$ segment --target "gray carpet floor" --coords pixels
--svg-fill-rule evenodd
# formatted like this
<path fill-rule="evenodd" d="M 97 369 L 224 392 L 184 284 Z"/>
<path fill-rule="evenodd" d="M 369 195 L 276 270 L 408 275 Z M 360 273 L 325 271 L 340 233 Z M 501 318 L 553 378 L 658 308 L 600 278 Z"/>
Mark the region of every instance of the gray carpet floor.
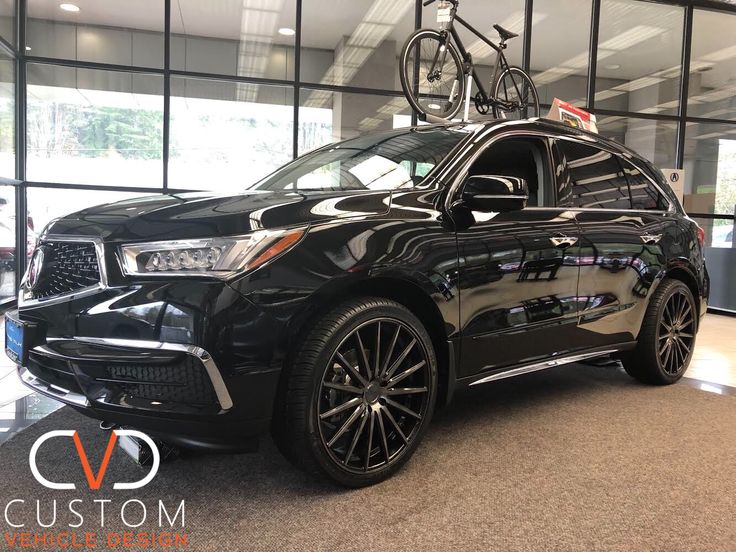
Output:
<path fill-rule="evenodd" d="M 100 531 L 92 499 L 110 498 L 104 531 L 121 529 L 119 510 L 123 501 L 136 497 L 149 505 L 149 521 L 138 530 L 156 529 L 155 501 L 162 499 L 169 505 L 186 498 L 187 551 L 275 550 L 667 550 L 736 550 L 736 397 L 711 394 L 683 384 L 662 388 L 639 385 L 617 369 L 575 365 L 482 386 L 458 396 L 455 403 L 437 414 L 423 444 L 398 476 L 373 488 L 348 491 L 314 480 L 289 466 L 266 438 L 258 453 L 241 455 L 193 455 L 164 464 L 154 482 L 139 491 L 111 491 L 112 481 L 139 479 L 143 471 L 119 451 L 114 452 L 102 491 L 88 491 L 71 441 L 43 448 L 38 458 L 42 474 L 79 482 L 77 491 L 50 491 L 38 485 L 28 470 L 28 451 L 37 436 L 52 429 L 78 429 L 95 471 L 108 437 L 93 422 L 65 407 L 0 446 L 0 486 L 3 502 L 19 497 L 28 500 L 26 520 L 35 516 L 35 500 L 59 500 L 59 523 L 77 521 L 64 510 L 71 497 L 85 500 L 80 510 L 90 519 L 80 530 Z"/>

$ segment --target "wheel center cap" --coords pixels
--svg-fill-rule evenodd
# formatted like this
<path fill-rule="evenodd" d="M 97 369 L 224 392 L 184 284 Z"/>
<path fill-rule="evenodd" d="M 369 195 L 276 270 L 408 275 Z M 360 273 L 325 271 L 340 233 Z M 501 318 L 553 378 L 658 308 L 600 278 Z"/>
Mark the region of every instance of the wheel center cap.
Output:
<path fill-rule="evenodd" d="M 369 403 L 376 403 L 381 395 L 381 389 L 380 385 L 376 382 L 371 382 L 366 389 L 364 393 L 364 397 L 365 401 Z"/>

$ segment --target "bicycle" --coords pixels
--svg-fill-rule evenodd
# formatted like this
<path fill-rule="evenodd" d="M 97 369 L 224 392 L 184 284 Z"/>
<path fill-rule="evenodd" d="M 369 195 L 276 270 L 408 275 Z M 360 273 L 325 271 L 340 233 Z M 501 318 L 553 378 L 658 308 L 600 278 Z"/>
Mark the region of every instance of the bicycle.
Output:
<path fill-rule="evenodd" d="M 464 120 L 468 119 L 472 85 L 471 78 L 478 90 L 473 99 L 476 109 L 481 114 L 487 114 L 491 109 L 495 118 L 529 118 L 539 116 L 539 101 L 537 91 L 529 75 L 520 68 L 509 65 L 504 54 L 507 41 L 519 36 L 495 23 L 493 27 L 499 33 L 500 41 L 497 45 L 483 35 L 457 14 L 460 0 L 440 0 L 437 12 L 437 19 L 441 29 L 419 29 L 412 34 L 402 48 L 400 63 L 400 76 L 402 88 L 409 103 L 423 120 L 441 119 L 450 120 L 455 117 L 465 101 Z M 475 69 L 471 55 L 465 48 L 455 27 L 455 22 L 459 23 L 496 51 L 496 59 L 490 83 L 493 94 L 489 97 Z M 431 4 L 436 0 L 425 0 L 424 7 Z"/>

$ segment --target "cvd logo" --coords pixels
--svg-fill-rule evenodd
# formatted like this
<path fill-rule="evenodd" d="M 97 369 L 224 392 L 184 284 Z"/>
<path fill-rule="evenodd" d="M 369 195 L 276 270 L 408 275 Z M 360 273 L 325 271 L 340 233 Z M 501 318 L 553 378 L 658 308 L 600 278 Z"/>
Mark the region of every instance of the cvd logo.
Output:
<path fill-rule="evenodd" d="M 147 435 L 141 432 L 133 430 L 123 430 L 115 429 L 111 433 L 105 453 L 96 476 L 92 471 L 84 448 L 76 430 L 56 430 L 48 432 L 37 439 L 30 451 L 29 462 L 31 472 L 39 483 L 48 488 L 58 490 L 71 490 L 76 489 L 75 483 L 58 483 L 50 481 L 41 475 L 37 466 L 36 457 L 39 449 L 47 441 L 56 437 L 71 437 L 74 442 L 82 467 L 91 490 L 98 490 L 101 486 L 111 456 L 118 437 L 127 436 L 138 438 L 146 443 L 152 451 L 152 466 L 148 474 L 141 480 L 134 482 L 114 482 L 113 490 L 128 490 L 142 488 L 153 480 L 159 468 L 160 456 L 158 449 L 152 439 Z"/>

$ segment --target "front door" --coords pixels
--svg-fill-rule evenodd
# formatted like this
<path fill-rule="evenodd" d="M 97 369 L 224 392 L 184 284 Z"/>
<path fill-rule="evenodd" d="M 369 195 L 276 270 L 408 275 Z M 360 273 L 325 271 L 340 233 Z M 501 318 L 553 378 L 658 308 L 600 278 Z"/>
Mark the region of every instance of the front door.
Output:
<path fill-rule="evenodd" d="M 530 193 L 529 205 L 521 210 L 502 213 L 473 212 L 468 224 L 457 230 L 459 253 L 460 323 L 462 333 L 460 377 L 503 368 L 512 364 L 537 361 L 570 347 L 568 335 L 576 325 L 579 237 L 574 217 L 570 212 L 554 207 L 549 147 L 545 138 L 515 137 L 495 142 L 469 167 L 468 174 L 513 176 L 526 179 Z"/>

